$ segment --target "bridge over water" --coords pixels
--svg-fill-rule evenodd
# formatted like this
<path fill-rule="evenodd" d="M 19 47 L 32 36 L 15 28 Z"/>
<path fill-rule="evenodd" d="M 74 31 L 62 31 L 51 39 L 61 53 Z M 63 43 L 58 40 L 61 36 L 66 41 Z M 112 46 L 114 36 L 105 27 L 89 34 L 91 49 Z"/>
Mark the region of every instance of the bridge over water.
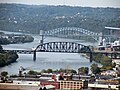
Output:
<path fill-rule="evenodd" d="M 50 30 L 46 31 L 40 30 L 40 35 L 49 36 L 60 37 L 64 37 L 65 38 L 66 37 L 82 39 L 89 39 L 87 40 L 91 39 L 96 40 L 94 41 L 100 42 L 101 39 L 104 38 L 108 41 L 110 41 L 111 38 L 120 38 L 120 37 L 112 34 L 107 35 L 103 35 L 102 32 L 99 33 L 88 30 L 82 28 L 72 27 L 60 27 L 62 28 L 57 28 Z"/>
<path fill-rule="evenodd" d="M 119 58 L 120 60 L 120 52 L 112 52 L 98 51 L 94 52 L 89 48 L 91 47 L 87 46 L 73 42 L 47 42 L 49 43 L 44 43 L 39 45 L 33 50 L 4 50 L 7 51 L 13 51 L 19 54 L 33 54 L 33 60 L 36 60 L 36 52 L 52 52 L 67 53 L 88 53 L 90 57 L 89 60 L 90 58 L 90 62 L 92 62 L 92 55 L 95 54 L 103 54 L 107 56 L 110 56 L 110 58 L 115 58 L 113 59 Z"/>
<path fill-rule="evenodd" d="M 4 50 L 7 51 L 13 51 L 20 54 L 33 54 L 34 56 L 33 55 L 33 60 L 36 60 L 36 52 L 52 52 L 67 53 L 89 53 L 90 55 L 90 63 L 91 61 L 91 49 L 87 46 L 73 42 L 47 42 L 49 43 L 44 43 L 39 45 L 33 50 Z"/>
<path fill-rule="evenodd" d="M 75 36 L 82 37 L 82 36 L 86 37 L 87 36 L 91 37 L 96 41 L 98 41 L 100 36 L 101 36 L 101 33 L 98 33 L 87 30 L 82 28 L 72 27 L 60 27 L 62 28 L 58 28 L 46 31 L 42 31 L 41 29 L 40 34 L 40 35 L 49 36 L 55 36 L 62 37 L 66 37 L 70 36 L 68 37 L 72 36 L 70 37 Z"/>

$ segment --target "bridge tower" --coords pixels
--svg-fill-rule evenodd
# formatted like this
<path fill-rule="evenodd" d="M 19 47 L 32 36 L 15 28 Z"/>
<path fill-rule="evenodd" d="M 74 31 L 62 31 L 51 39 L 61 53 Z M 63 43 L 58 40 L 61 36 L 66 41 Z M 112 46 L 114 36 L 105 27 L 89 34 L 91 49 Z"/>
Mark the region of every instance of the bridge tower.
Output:
<path fill-rule="evenodd" d="M 40 36 L 42 36 L 41 41 L 40 39 L 39 45 L 42 45 L 44 41 L 44 31 L 42 30 L 40 30 Z M 36 49 L 34 49 L 33 54 L 33 60 L 36 61 Z"/>
<path fill-rule="evenodd" d="M 42 37 L 39 43 L 39 44 L 43 44 L 44 36 L 44 31 L 42 30 L 40 30 L 40 36 Z"/>

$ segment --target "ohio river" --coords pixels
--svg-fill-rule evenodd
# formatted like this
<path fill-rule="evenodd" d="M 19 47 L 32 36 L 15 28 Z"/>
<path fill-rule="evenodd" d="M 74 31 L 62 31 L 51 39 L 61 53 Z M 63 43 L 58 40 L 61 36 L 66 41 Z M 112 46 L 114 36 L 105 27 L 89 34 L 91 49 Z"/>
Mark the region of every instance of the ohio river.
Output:
<path fill-rule="evenodd" d="M 23 67 L 28 69 L 31 70 L 41 71 L 43 69 L 49 69 L 49 68 L 54 70 L 62 68 L 65 69 L 71 69 L 78 70 L 78 68 L 83 67 L 90 67 L 91 64 L 93 64 L 89 62 L 89 59 L 84 58 L 86 57 L 81 56 L 81 54 L 73 53 L 55 53 L 43 52 L 39 52 L 41 53 L 37 53 L 37 57 L 36 61 L 33 61 L 33 55 L 31 54 L 19 54 L 19 58 L 16 60 L 18 61 L 7 66 L 0 68 L 0 72 L 5 71 L 7 71 L 10 75 L 14 74 L 18 74 L 18 73 L 20 66 L 24 66 Z M 3 45 L 3 48 L 6 49 L 13 49 L 11 50 L 18 49 L 30 49 L 37 46 L 39 44 L 39 40 L 42 38 L 38 35 L 32 35 L 34 38 L 34 42 L 21 44 L 15 44 Z M 94 43 L 90 43 L 78 40 L 68 39 L 52 37 L 46 37 L 44 40 L 44 42 L 61 41 L 66 41 L 80 43 L 86 45 L 95 45 Z"/>

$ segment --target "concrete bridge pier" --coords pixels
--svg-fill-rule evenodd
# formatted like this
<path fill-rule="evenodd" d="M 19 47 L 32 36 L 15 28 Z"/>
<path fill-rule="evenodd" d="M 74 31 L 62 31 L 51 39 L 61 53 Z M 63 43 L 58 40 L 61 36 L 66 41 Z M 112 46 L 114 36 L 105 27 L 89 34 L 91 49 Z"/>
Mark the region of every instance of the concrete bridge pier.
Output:
<path fill-rule="evenodd" d="M 34 50 L 33 53 L 33 61 L 36 61 L 36 50 Z"/>
<path fill-rule="evenodd" d="M 89 57 L 90 60 L 90 64 L 92 61 L 92 52 L 90 52 L 90 59 Z"/>

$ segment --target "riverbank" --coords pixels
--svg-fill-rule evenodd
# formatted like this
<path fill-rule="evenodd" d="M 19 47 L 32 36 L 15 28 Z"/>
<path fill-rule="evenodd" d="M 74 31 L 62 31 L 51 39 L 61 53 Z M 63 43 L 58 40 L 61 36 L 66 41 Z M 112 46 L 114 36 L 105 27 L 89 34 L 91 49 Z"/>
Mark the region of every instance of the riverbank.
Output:
<path fill-rule="evenodd" d="M 16 61 L 18 57 L 19 56 L 15 53 L 11 51 L 12 52 L 6 52 L 2 51 L 1 53 L 0 51 L 0 67 L 3 67 L 10 64 L 14 62 L 16 62 Z"/>
<path fill-rule="evenodd" d="M 16 34 L 6 34 L 2 32 L 0 32 L 0 44 L 2 45 L 11 44 L 22 43 L 33 42 L 34 40 L 34 38 L 30 35 Z"/>
<path fill-rule="evenodd" d="M 16 62 L 16 61 L 18 57 L 17 53 L 13 52 L 14 51 L 9 52 L 5 52 L 4 49 L 3 51 L 1 46 L 0 53 L 0 67 L 2 67 L 10 64 L 14 62 Z"/>
<path fill-rule="evenodd" d="M 10 75 L 14 74 L 18 74 L 18 69 L 19 71 L 20 66 L 22 66 L 26 68 L 29 67 L 29 69 L 37 71 L 41 71 L 42 69 L 46 69 L 50 68 L 54 70 L 54 69 L 58 69 L 63 68 L 63 69 L 70 68 L 74 68 L 76 70 L 81 67 L 90 67 L 91 64 L 93 64 L 89 62 L 89 59 L 85 59 L 87 58 L 81 56 L 80 54 L 74 53 L 56 53 L 44 52 L 46 53 L 42 52 L 39 52 L 35 54 L 37 54 L 37 55 L 35 63 L 33 60 L 33 54 L 19 54 L 19 58 L 17 59 L 17 63 L 14 63 L 10 65 L 0 68 L 0 71 L 7 71 Z M 31 35 L 34 37 L 34 41 L 30 43 L 13 44 L 6 45 L 2 45 L 4 49 L 9 50 L 14 50 L 19 49 L 23 50 L 23 49 L 27 50 L 31 50 L 31 48 L 35 47 L 39 44 L 39 40 L 40 41 L 42 37 L 39 35 Z M 81 41 L 82 40 L 78 40 L 63 38 L 49 37 L 45 37 L 44 42 L 44 43 L 49 42 L 55 42 L 59 41 L 68 42 L 74 42 L 87 45 L 93 45 L 93 43 Z M 16 34 L 15 31 L 14 33 Z"/>

